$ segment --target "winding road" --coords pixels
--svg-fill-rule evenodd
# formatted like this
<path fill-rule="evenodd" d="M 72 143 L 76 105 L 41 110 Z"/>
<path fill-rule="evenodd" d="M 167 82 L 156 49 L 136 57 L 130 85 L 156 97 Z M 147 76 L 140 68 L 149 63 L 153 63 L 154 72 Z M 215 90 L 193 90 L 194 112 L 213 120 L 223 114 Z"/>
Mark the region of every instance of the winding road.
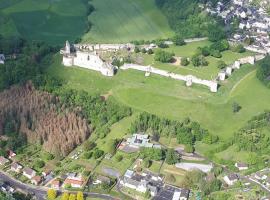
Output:
<path fill-rule="evenodd" d="M 45 200 L 46 198 L 48 188 L 44 187 L 34 186 L 25 184 L 15 179 L 9 175 L 1 171 L 0 172 L 0 181 L 1 179 L 4 183 L 5 182 L 9 183 L 9 185 L 16 189 L 29 193 L 33 195 L 39 200 Z M 84 192 L 84 195 L 88 196 L 88 197 L 104 199 L 105 200 L 116 200 L 118 199 L 106 194 L 93 193 L 89 192 Z M 59 194 L 60 194 L 66 191 L 63 190 L 58 190 Z M 69 193 L 73 193 L 74 192 L 68 191 Z"/>

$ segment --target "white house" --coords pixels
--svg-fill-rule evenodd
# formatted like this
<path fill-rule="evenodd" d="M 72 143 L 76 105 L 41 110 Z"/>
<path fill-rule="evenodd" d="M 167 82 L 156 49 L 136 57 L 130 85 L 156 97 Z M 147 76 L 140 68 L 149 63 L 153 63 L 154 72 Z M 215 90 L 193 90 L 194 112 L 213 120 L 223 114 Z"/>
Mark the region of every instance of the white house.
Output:
<path fill-rule="evenodd" d="M 72 175 L 68 176 L 65 180 L 63 185 L 64 187 L 71 186 L 73 188 L 82 188 L 84 183 L 84 181 L 82 177 L 81 176 L 81 175 Z"/>
<path fill-rule="evenodd" d="M 240 171 L 245 170 L 249 169 L 248 168 L 248 165 L 244 163 L 235 163 L 235 167 L 239 169 Z"/>
<path fill-rule="evenodd" d="M 9 161 L 9 160 L 2 156 L 0 156 L 0 165 L 5 165 L 10 162 Z"/>
<path fill-rule="evenodd" d="M 254 177 L 258 180 L 266 180 L 267 179 L 267 175 L 263 174 L 264 173 L 257 172 L 257 174 L 256 172 Z"/>
<path fill-rule="evenodd" d="M 23 175 L 29 179 L 31 179 L 36 176 L 36 171 L 33 170 L 33 169 L 26 167 L 25 169 L 24 167 L 23 174 Z"/>
<path fill-rule="evenodd" d="M 229 185 L 232 185 L 238 181 L 238 176 L 235 174 L 229 174 L 231 175 L 227 175 L 223 178 L 225 182 Z"/>
<path fill-rule="evenodd" d="M 22 169 L 22 166 L 19 164 L 15 162 L 16 163 L 12 163 L 11 166 L 11 170 L 17 173 L 20 173 Z"/>

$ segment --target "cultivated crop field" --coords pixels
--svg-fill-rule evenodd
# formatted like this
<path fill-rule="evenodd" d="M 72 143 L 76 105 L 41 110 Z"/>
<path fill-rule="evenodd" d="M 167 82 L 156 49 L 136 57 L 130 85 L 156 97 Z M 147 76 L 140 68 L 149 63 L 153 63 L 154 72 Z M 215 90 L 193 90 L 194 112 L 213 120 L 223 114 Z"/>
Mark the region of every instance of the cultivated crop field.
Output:
<path fill-rule="evenodd" d="M 0 18 L 6 18 L 7 23 L 3 23 L 2 28 L 0 25 L 0 31 L 7 36 L 12 35 L 19 35 L 23 37 L 30 40 L 40 40 L 45 41 L 52 44 L 62 44 L 66 40 L 74 40 L 79 37 L 85 32 L 87 25 L 86 8 L 82 1 L 76 0 L 38 0 L 40 1 L 32 0 L 8 0 L 0 0 L 0 9 L 1 13 Z"/>
<path fill-rule="evenodd" d="M 83 40 L 90 42 L 114 43 L 129 42 L 132 40 L 150 40 L 160 38 L 167 38 L 173 34 L 170 28 L 166 19 L 155 5 L 154 0 L 93 0 L 92 3 L 96 9 L 96 11 L 90 15 L 90 20 L 93 25 L 90 32 L 84 35 Z"/>

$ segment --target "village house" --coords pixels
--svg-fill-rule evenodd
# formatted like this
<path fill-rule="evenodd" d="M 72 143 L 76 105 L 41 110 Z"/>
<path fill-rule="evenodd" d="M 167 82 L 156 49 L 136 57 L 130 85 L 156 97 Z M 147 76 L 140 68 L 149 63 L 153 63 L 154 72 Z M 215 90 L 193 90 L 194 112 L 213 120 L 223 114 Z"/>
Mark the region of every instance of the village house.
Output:
<path fill-rule="evenodd" d="M 39 185 L 42 181 L 42 177 L 40 176 L 35 176 L 31 179 L 31 183 L 34 185 Z"/>
<path fill-rule="evenodd" d="M 16 153 L 11 150 L 9 150 L 8 153 L 8 157 L 9 159 L 13 159 L 16 155 Z"/>
<path fill-rule="evenodd" d="M 99 184 L 104 183 L 110 184 L 111 181 L 110 178 L 106 177 L 107 176 L 98 175 L 96 179 L 93 183 L 95 185 Z"/>
<path fill-rule="evenodd" d="M 254 177 L 258 180 L 263 181 L 261 180 L 266 180 L 267 179 L 267 175 L 263 174 L 265 173 L 258 172 L 254 174 L 256 175 Z"/>
<path fill-rule="evenodd" d="M 9 160 L 2 156 L 0 156 L 0 165 L 4 166 L 5 165 L 9 163 Z"/>
<path fill-rule="evenodd" d="M 81 188 L 83 187 L 84 181 L 82 177 L 80 176 L 82 175 L 73 174 L 69 174 L 71 175 L 68 175 L 63 184 L 63 187 Z"/>
<path fill-rule="evenodd" d="M 127 143 L 131 146 L 138 147 L 157 148 L 161 148 L 161 146 L 157 144 L 150 143 L 150 136 L 146 134 L 133 134 L 132 137 L 127 139 Z"/>
<path fill-rule="evenodd" d="M 36 171 L 35 171 L 32 169 L 28 167 L 27 167 L 23 169 L 23 175 L 29 179 L 31 179 L 36 176 Z"/>
<path fill-rule="evenodd" d="M 17 173 L 20 173 L 23 167 L 21 166 L 23 165 L 18 164 L 20 163 L 15 162 L 11 164 L 11 171 L 13 171 Z"/>
<path fill-rule="evenodd" d="M 50 187 L 54 189 L 59 190 L 60 188 L 60 184 L 61 186 L 60 180 L 56 179 L 54 180 L 50 183 Z"/>
<path fill-rule="evenodd" d="M 178 191 L 176 191 L 174 192 L 172 200 L 187 200 L 189 199 L 189 195 L 190 191 L 186 189 L 182 189 Z"/>
<path fill-rule="evenodd" d="M 46 170 L 42 172 L 42 176 L 45 177 L 51 174 L 53 172 L 50 170 Z"/>
<path fill-rule="evenodd" d="M 238 178 L 237 174 L 230 174 L 228 175 L 227 175 L 223 178 L 226 183 L 231 186 L 235 184 L 238 180 Z"/>
<path fill-rule="evenodd" d="M 248 168 L 248 165 L 244 163 L 235 163 L 235 167 L 239 169 L 240 171 L 245 170 L 249 169 Z"/>

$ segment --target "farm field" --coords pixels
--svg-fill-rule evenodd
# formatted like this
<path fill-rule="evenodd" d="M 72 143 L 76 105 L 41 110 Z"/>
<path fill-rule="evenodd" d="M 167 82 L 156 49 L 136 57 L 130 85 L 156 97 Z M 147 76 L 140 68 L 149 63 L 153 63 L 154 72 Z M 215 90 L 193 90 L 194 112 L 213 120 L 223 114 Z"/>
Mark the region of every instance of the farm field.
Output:
<path fill-rule="evenodd" d="M 66 40 L 74 40 L 82 36 L 85 31 L 87 27 L 87 23 L 86 8 L 82 1 L 74 0 L 41 0 L 37 1 L 33 0 L 23 0 L 19 1 L 15 0 L 10 1 L 0 0 L 1 17 L 4 17 L 8 19 L 7 23 L 4 24 L 0 31 L 6 36 L 16 35 L 20 35 L 24 38 L 31 40 L 38 40 L 45 41 L 51 44 L 62 44 Z"/>
<path fill-rule="evenodd" d="M 160 38 L 167 38 L 173 35 L 173 33 L 169 26 L 166 18 L 156 6 L 154 0 L 109 0 L 93 0 L 92 2 L 97 11 L 91 14 L 89 18 L 93 25 L 90 31 L 84 35 L 83 40 L 88 42 L 111 43 L 118 43 L 129 42 L 133 40 L 150 40 Z"/>

